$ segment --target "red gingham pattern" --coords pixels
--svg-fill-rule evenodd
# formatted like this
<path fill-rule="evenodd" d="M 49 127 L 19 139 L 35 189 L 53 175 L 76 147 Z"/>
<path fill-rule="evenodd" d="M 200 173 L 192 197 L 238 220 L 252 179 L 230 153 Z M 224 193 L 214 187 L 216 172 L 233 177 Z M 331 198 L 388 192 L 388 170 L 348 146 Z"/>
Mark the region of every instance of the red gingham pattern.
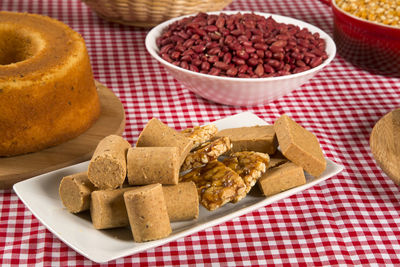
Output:
<path fill-rule="evenodd" d="M 19 0 L 1 0 L 0 10 L 23 11 L 48 15 L 63 21 L 82 34 L 86 41 L 96 79 L 105 84 L 119 96 L 125 107 L 127 118 L 125 136 L 132 144 L 148 120 L 155 117 L 178 129 L 205 123 L 244 111 L 250 111 L 271 123 L 282 114 L 286 113 L 299 123 L 317 135 L 327 157 L 346 167 L 340 174 L 303 192 L 230 221 L 145 252 L 112 261 L 107 264 L 113 266 L 128 263 L 147 265 L 224 265 L 251 266 L 271 264 L 284 265 L 400 265 L 400 190 L 378 167 L 372 157 L 369 147 L 369 136 L 373 126 L 384 114 L 400 106 L 400 79 L 375 75 L 354 66 L 337 55 L 333 62 L 312 80 L 290 94 L 266 105 L 251 107 L 235 107 L 216 104 L 195 96 L 170 76 L 145 50 L 144 41 L 147 30 L 110 23 L 101 19 L 78 0 L 43 0 L 39 1 Z M 59 265 L 63 266 L 96 265 L 67 246 L 46 229 L 25 207 L 12 190 L 0 190 L 0 265 Z M 235 0 L 225 10 L 248 10 L 280 14 L 302 20 L 315 25 L 332 35 L 332 13 L 326 1 L 308 0 Z"/>

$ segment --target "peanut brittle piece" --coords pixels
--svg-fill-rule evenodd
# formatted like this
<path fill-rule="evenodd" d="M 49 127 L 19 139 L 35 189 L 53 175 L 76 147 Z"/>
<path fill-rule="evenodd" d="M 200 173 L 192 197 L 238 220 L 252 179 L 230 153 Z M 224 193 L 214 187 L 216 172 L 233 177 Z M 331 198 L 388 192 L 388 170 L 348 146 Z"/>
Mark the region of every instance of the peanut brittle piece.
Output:
<path fill-rule="evenodd" d="M 243 180 L 246 186 L 246 194 L 250 191 L 257 181 L 266 170 L 268 166 L 270 158 L 268 154 L 258 152 L 248 151 L 243 151 L 234 153 L 227 158 L 223 159 L 223 164 L 230 168 L 239 174 L 239 175 Z M 240 200 L 235 198 L 232 202 L 236 202 Z"/>
<path fill-rule="evenodd" d="M 191 169 L 200 167 L 205 164 L 213 160 L 215 160 L 221 155 L 230 149 L 231 147 L 230 139 L 227 137 L 222 137 L 217 139 L 203 143 L 197 148 L 193 151 L 189 153 L 181 167 L 181 171 L 185 171 Z"/>
<path fill-rule="evenodd" d="M 215 136 L 218 131 L 217 127 L 213 124 L 207 124 L 209 125 L 201 126 L 196 126 L 192 128 L 188 128 L 180 132 L 183 134 L 187 137 L 191 139 L 193 141 L 193 145 L 192 149 L 196 148 L 197 147 L 203 143 L 209 140 L 213 137 Z"/>
<path fill-rule="evenodd" d="M 194 169 L 180 178 L 180 182 L 188 181 L 192 181 L 196 184 L 201 204 L 206 208 L 211 211 L 216 209 L 235 199 L 241 199 L 246 196 L 245 189 L 246 187 L 243 181 L 238 174 L 217 160 L 214 160 L 199 168 Z"/>

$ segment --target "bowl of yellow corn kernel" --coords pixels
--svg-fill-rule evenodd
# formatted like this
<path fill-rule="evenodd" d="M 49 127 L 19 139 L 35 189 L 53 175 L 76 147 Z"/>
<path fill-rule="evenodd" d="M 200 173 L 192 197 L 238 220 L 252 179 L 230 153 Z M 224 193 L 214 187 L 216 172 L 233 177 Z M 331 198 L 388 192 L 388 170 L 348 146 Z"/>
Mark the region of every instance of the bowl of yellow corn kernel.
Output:
<path fill-rule="evenodd" d="M 332 0 L 332 8 L 334 20 L 334 32 L 333 36 L 338 50 L 338 54 L 355 65 L 362 68 L 375 73 L 396 77 L 400 77 L 400 0 Z"/>

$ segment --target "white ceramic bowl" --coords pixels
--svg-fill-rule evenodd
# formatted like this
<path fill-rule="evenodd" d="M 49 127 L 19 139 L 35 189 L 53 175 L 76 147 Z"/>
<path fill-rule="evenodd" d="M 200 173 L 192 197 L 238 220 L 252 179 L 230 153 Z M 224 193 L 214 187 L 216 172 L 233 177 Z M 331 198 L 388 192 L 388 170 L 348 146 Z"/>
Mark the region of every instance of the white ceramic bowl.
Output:
<path fill-rule="evenodd" d="M 166 68 L 172 75 L 177 80 L 187 87 L 188 89 L 202 97 L 215 102 L 230 105 L 234 105 L 247 106 L 263 104 L 267 103 L 287 94 L 301 86 L 313 77 L 334 59 L 336 52 L 336 47 L 334 42 L 330 36 L 320 29 L 312 25 L 302 21 L 288 17 L 266 13 L 255 12 L 253 13 L 267 17 L 271 16 L 277 22 L 296 25 L 302 28 L 306 27 L 312 33 L 318 32 L 321 38 L 326 41 L 326 50 L 328 57 L 321 65 L 306 71 L 300 73 L 277 77 L 259 78 L 241 78 L 223 77 L 199 73 L 187 70 L 176 66 L 166 61 L 159 56 L 159 50 L 156 44 L 156 40 L 168 26 L 169 24 L 188 16 L 184 16 L 172 19 L 160 24 L 152 29 L 146 36 L 145 44 L 148 52 Z M 222 11 L 226 14 L 251 13 L 247 11 Z M 222 12 L 208 12 L 208 14 L 218 14 Z"/>

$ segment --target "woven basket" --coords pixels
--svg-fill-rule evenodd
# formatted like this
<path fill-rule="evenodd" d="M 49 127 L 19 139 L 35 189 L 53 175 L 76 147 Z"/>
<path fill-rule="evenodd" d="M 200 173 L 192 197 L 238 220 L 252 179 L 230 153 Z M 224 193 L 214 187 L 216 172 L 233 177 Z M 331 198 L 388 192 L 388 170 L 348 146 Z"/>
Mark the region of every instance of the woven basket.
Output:
<path fill-rule="evenodd" d="M 101 17 L 107 20 L 127 25 L 142 27 L 151 27 L 156 25 L 171 18 L 194 13 L 200 12 L 219 11 L 232 2 L 232 0 L 81 0 L 86 4 Z"/>

